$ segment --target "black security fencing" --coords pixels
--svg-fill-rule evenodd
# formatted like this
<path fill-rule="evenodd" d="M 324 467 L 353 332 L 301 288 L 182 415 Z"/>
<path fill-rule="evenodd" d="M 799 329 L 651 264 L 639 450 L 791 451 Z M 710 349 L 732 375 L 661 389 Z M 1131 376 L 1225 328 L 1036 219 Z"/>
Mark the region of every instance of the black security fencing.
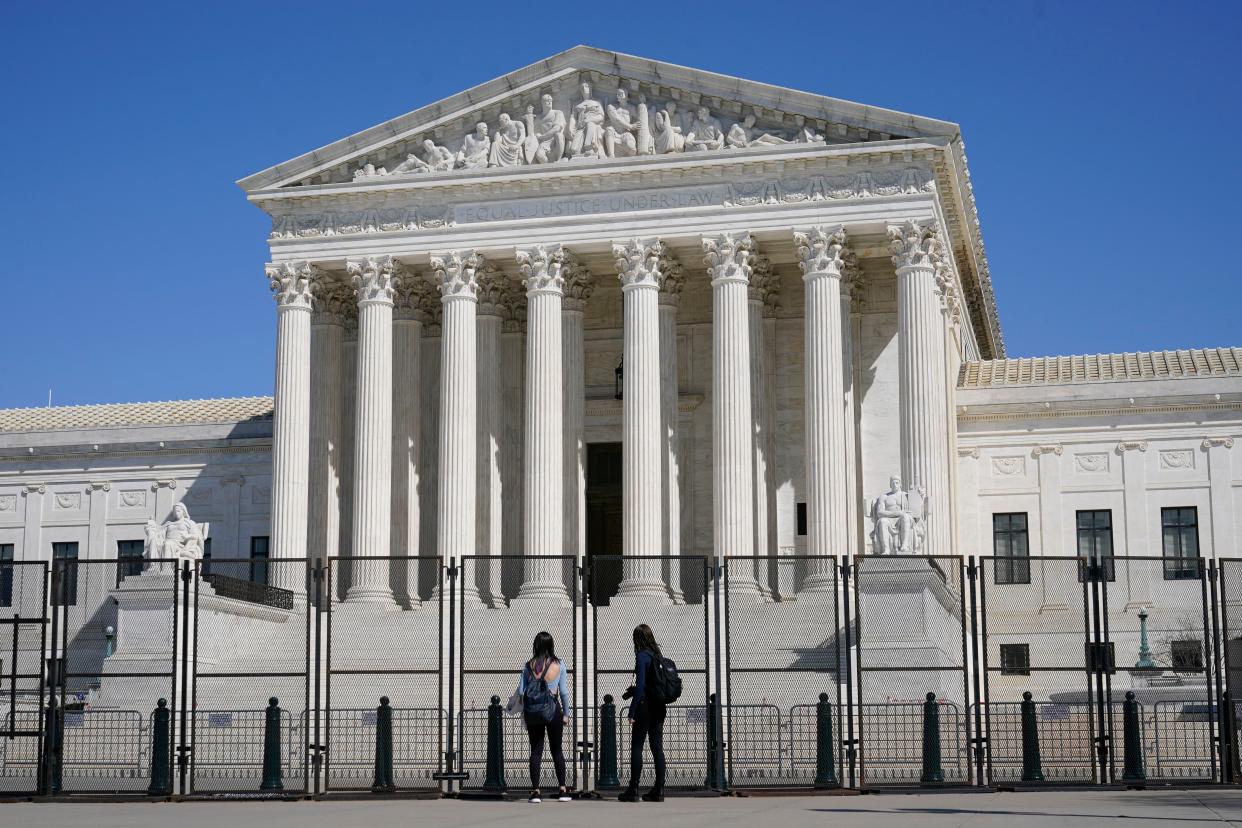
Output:
<path fill-rule="evenodd" d="M 647 623 L 680 673 L 685 691 L 668 712 L 663 731 L 670 792 L 896 786 L 1145 785 L 1242 781 L 1238 753 L 1242 687 L 1242 561 L 1124 557 L 1074 558 L 881 556 L 838 559 L 780 555 L 710 561 L 702 556 L 656 557 L 473 556 L 450 562 L 431 557 L 282 560 L 0 562 L 0 795 L 313 796 L 350 792 L 494 795 L 528 789 L 530 745 L 523 717 L 506 712 L 537 633 L 548 631 L 564 663 L 571 704 L 561 738 L 569 788 L 607 795 L 629 782 L 633 752 L 628 693 L 635 675 L 634 627 Z M 551 792 L 558 780 L 546 745 L 538 786 Z M 655 772 L 647 753 L 638 782 L 650 786 Z"/>

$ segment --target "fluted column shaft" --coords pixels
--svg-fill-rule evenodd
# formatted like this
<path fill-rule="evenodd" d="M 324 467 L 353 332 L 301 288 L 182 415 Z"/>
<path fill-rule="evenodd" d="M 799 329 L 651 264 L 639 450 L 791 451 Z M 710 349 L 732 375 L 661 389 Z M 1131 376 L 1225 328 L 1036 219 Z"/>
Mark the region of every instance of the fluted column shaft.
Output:
<path fill-rule="evenodd" d="M 772 420 L 770 413 L 765 315 L 765 306 L 775 292 L 776 278 L 765 256 L 756 257 L 752 270 L 748 292 L 748 333 L 750 349 L 750 378 L 753 463 L 752 467 L 753 527 L 754 534 L 753 553 L 755 560 L 753 571 L 760 593 L 769 598 L 773 595 L 772 587 L 768 582 L 770 557 L 775 551 L 771 545 L 769 495 L 773 462 Z"/>
<path fill-rule="evenodd" d="M 359 326 L 355 429 L 352 542 L 351 554 L 358 560 L 354 561 L 351 584 L 346 594 L 346 602 L 391 604 L 393 600 L 387 559 L 391 552 L 392 462 L 393 294 L 393 263 L 387 256 L 347 262 L 358 298 Z"/>
<path fill-rule="evenodd" d="M 561 312 L 563 295 L 562 252 L 557 248 L 538 247 L 518 251 L 518 259 L 527 291 L 527 333 L 526 366 L 527 388 L 524 424 L 525 463 L 524 468 L 524 490 L 526 498 L 524 517 L 524 580 L 519 594 L 520 598 L 562 598 L 566 595 L 559 561 L 531 556 L 560 556 L 563 551 L 563 473 L 564 469 L 562 371 L 562 325 Z"/>
<path fill-rule="evenodd" d="M 476 282 L 475 278 L 480 259 L 470 251 L 432 257 L 432 268 L 440 284 L 443 306 L 442 321 L 437 522 L 437 547 L 445 562 L 456 562 L 475 552 L 476 448 Z"/>
<path fill-rule="evenodd" d="M 419 500 L 423 390 L 422 385 L 422 337 L 425 312 L 415 306 L 421 294 L 404 284 L 399 287 L 398 304 L 393 327 L 393 419 L 392 440 L 392 553 L 394 557 L 417 558 L 420 550 L 420 515 Z M 418 561 L 406 559 L 394 575 L 395 587 L 406 607 L 416 607 L 420 603 Z M 402 281 L 410 281 L 417 278 L 408 273 Z"/>
<path fill-rule="evenodd" d="M 715 553 L 720 560 L 754 556 L 753 445 L 754 436 L 751 403 L 751 357 L 749 335 L 748 287 L 751 272 L 750 259 L 752 247 L 748 234 L 726 235 L 703 239 L 703 245 L 712 286 L 713 398 L 713 475 L 714 483 L 713 516 Z M 751 567 L 730 569 L 730 589 L 739 593 L 758 592 Z"/>
<path fill-rule="evenodd" d="M 845 236 L 843 230 L 815 227 L 794 234 L 803 274 L 805 301 L 805 388 L 807 535 L 808 572 L 802 590 L 813 592 L 832 590 L 835 582 L 831 556 L 845 554 L 848 548 L 845 403 L 840 280 Z"/>
<path fill-rule="evenodd" d="M 306 556 L 310 430 L 311 281 L 314 275 L 313 267 L 303 262 L 268 266 L 267 274 L 277 302 L 277 332 L 271 511 L 270 531 L 272 536 L 271 557 L 277 561 Z M 291 565 L 272 566 L 274 584 L 300 592 L 305 592 L 305 577 Z"/>
<path fill-rule="evenodd" d="M 565 282 L 562 304 L 563 473 L 564 503 L 563 548 L 567 561 L 563 568 L 563 579 L 568 585 L 576 575 L 574 568 L 585 559 L 586 548 L 585 352 L 584 318 L 587 301 L 594 291 L 594 276 L 568 252 L 564 259 L 563 273 Z"/>
<path fill-rule="evenodd" d="M 944 265 L 934 225 L 909 223 L 889 229 L 897 275 L 899 388 L 899 413 L 901 437 L 901 472 L 905 487 L 925 487 L 930 506 L 927 521 L 927 536 L 922 552 L 926 554 L 952 554 L 949 532 L 950 487 L 949 483 L 947 414 L 948 394 L 944 359 L 945 334 L 938 284 L 938 269 Z"/>
<path fill-rule="evenodd" d="M 497 294 L 503 290 L 499 281 L 506 277 L 488 268 L 486 277 L 481 270 L 476 324 L 477 462 L 476 499 L 476 555 L 495 557 L 494 565 L 485 566 L 480 561 L 473 573 L 465 573 L 464 577 L 474 576 L 481 596 L 494 605 L 503 603 L 503 595 L 500 556 L 503 551 L 503 493 L 500 461 L 504 410 L 502 406 L 501 352 L 502 320 Z"/>
<path fill-rule="evenodd" d="M 316 283 L 311 338 L 311 364 L 315 367 L 311 377 L 311 414 L 310 423 L 308 556 L 326 561 L 337 557 L 339 550 L 341 452 L 343 377 L 341 360 L 343 344 L 345 303 L 352 300 L 345 285 L 337 283 Z"/>
<path fill-rule="evenodd" d="M 661 433 L 663 445 L 661 451 L 663 491 L 662 516 L 662 535 L 664 554 L 669 556 L 663 567 L 670 594 L 675 602 L 684 602 L 684 593 L 681 586 L 680 545 L 680 489 L 677 330 L 678 294 L 668 292 L 668 279 L 666 275 L 659 303 L 659 342 Z"/>
<path fill-rule="evenodd" d="M 663 247 L 657 242 L 636 240 L 626 245 L 614 245 L 623 291 L 623 363 L 624 367 L 622 464 L 623 468 L 622 504 L 623 510 L 622 548 L 625 559 L 618 595 L 625 597 L 667 597 L 657 556 L 661 555 L 662 495 L 661 476 L 663 443 L 661 436 L 658 295 L 660 283 L 659 257 Z"/>

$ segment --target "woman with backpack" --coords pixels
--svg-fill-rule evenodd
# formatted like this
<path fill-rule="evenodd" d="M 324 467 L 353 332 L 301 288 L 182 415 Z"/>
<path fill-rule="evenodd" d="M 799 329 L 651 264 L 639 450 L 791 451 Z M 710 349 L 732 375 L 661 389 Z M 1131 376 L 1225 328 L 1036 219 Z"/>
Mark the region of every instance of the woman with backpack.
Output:
<path fill-rule="evenodd" d="M 532 658 L 523 665 L 517 690 L 517 697 L 521 703 L 530 743 L 529 766 L 532 784 L 532 792 L 528 800 L 533 803 L 541 803 L 540 788 L 541 769 L 545 738 L 549 745 L 559 785 L 558 801 L 570 801 L 566 781 L 566 768 L 562 747 L 563 727 L 571 721 L 569 682 L 563 661 L 556 655 L 553 636 L 544 630 L 534 638 Z"/>
<path fill-rule="evenodd" d="M 630 779 L 625 791 L 618 797 L 621 802 L 636 802 L 639 798 L 637 790 L 642 771 L 644 742 L 649 742 L 655 769 L 655 785 L 640 798 L 646 802 L 662 802 L 666 776 L 666 766 L 663 745 L 663 729 L 667 706 L 680 692 L 680 681 L 676 675 L 676 666 L 669 660 L 664 658 L 649 626 L 642 623 L 632 631 L 636 656 L 635 680 L 628 717 L 631 728 Z M 669 686 L 673 683 L 677 684 L 675 690 Z"/>

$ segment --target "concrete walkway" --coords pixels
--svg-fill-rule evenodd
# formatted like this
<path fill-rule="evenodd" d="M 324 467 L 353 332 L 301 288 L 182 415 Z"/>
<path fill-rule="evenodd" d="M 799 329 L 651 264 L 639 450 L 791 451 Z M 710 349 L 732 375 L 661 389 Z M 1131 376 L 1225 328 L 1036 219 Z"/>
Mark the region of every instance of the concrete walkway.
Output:
<path fill-rule="evenodd" d="M 1052 828 L 1056 826 L 1094 826 L 1116 828 L 1109 823 L 1124 819 L 1126 827 L 1192 828 L 1196 826 L 1242 826 L 1242 790 L 1205 790 L 1135 792 L 1098 790 L 998 793 L 883 794 L 851 797 L 829 796 L 670 799 L 663 804 L 624 804 L 613 801 L 529 804 L 523 802 L 399 801 L 123 803 L 21 803 L 0 805 L 0 825 L 22 828 L 204 828 L 259 826 L 263 828 L 384 828 L 494 826 L 506 828 L 600 828 L 654 823 L 666 828 L 741 826 L 748 828 L 790 828 L 794 826 L 886 828 L 892 826 L 935 828 L 942 826 L 1001 826 L 1005 828 Z"/>

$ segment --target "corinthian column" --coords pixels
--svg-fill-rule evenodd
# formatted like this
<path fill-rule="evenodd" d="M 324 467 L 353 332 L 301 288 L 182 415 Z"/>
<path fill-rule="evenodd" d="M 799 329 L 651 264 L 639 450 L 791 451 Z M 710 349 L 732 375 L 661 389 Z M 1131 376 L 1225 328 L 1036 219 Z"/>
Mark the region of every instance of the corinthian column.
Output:
<path fill-rule="evenodd" d="M 484 263 L 477 269 L 476 374 L 477 411 L 476 502 L 476 548 L 472 554 L 494 558 L 491 562 L 476 560 L 473 571 L 463 570 L 463 577 L 473 577 L 482 598 L 495 607 L 504 604 L 500 556 L 503 551 L 503 492 L 501 474 L 501 448 L 505 414 L 502 404 L 502 323 L 507 311 L 508 278 L 491 264 Z"/>
<path fill-rule="evenodd" d="M 842 304 L 840 287 L 846 238 L 843 228 L 814 227 L 793 234 L 805 285 L 805 381 L 807 536 L 808 570 L 802 589 L 807 592 L 833 592 L 835 583 L 833 556 L 847 553 L 849 526 L 847 515 L 849 503 L 846 457 L 846 411 L 844 383 Z"/>
<path fill-rule="evenodd" d="M 659 338 L 661 437 L 661 478 L 663 482 L 661 535 L 664 549 L 663 574 L 674 603 L 684 603 L 685 599 L 681 583 L 680 538 L 680 512 L 679 395 L 677 333 L 677 316 L 681 292 L 684 285 L 684 267 L 675 259 L 666 255 L 658 262 L 662 278 L 658 299 L 659 322 Z"/>
<path fill-rule="evenodd" d="M 316 269 L 304 261 L 267 265 L 266 272 L 278 306 L 274 421 L 273 426 L 273 468 L 270 529 L 272 538 L 271 557 L 278 560 L 306 557 L 308 506 L 310 387 L 311 280 L 316 276 Z M 289 566 L 274 566 L 276 586 L 300 592 L 305 592 L 304 574 Z"/>
<path fill-rule="evenodd" d="M 770 557 L 775 551 L 771 545 L 773 515 L 769 510 L 769 498 L 772 492 L 772 470 L 774 466 L 770 394 L 765 327 L 765 309 L 775 303 L 778 281 L 766 256 L 757 256 L 753 258 L 752 272 L 748 290 L 748 323 L 750 355 L 751 422 L 753 429 L 753 516 L 755 566 L 753 575 L 764 598 L 772 598 L 773 590 L 768 582 Z"/>
<path fill-rule="evenodd" d="M 357 296 L 359 312 L 358 366 L 356 399 L 352 542 L 351 554 L 357 559 L 352 572 L 352 582 L 346 594 L 346 602 L 393 605 L 388 560 L 375 560 L 390 556 L 392 484 L 392 388 L 394 263 L 388 255 L 348 261 L 347 266 Z"/>
<path fill-rule="evenodd" d="M 618 596 L 668 597 L 662 581 L 658 556 L 662 554 L 661 537 L 662 514 L 660 400 L 658 293 L 661 280 L 659 261 L 663 248 L 659 241 L 635 239 L 627 243 L 613 245 L 623 291 L 623 362 L 626 374 L 623 402 L 623 579 L 618 590 Z"/>
<path fill-rule="evenodd" d="M 311 339 L 311 363 L 314 369 L 311 378 L 311 412 L 310 433 L 308 553 L 310 557 L 321 557 L 326 561 L 337 557 L 339 549 L 343 374 L 341 362 L 345 319 L 352 314 L 353 297 L 350 289 L 341 282 L 321 276 L 313 282 L 314 305 Z"/>
<path fill-rule="evenodd" d="M 397 275 L 394 299 L 393 353 L 392 500 L 392 556 L 404 559 L 393 576 L 406 606 L 411 608 L 419 606 L 418 565 L 420 526 L 419 492 L 421 465 L 421 412 L 425 399 L 422 387 L 422 338 L 424 325 L 430 318 L 431 287 L 418 273 L 403 268 Z"/>
<path fill-rule="evenodd" d="M 476 464 L 476 274 L 483 260 L 471 250 L 432 256 L 431 265 L 441 293 L 442 319 L 437 524 L 437 547 L 446 564 L 455 563 L 475 552 Z M 477 592 L 466 586 L 466 596 L 477 600 Z"/>
<path fill-rule="evenodd" d="M 898 313 L 899 399 L 902 477 L 907 486 L 922 486 L 926 491 L 929 505 L 925 554 L 952 554 L 949 513 L 951 507 L 948 461 L 948 435 L 947 420 L 948 390 L 944 355 L 945 343 L 938 271 L 944 264 L 935 222 L 910 222 L 889 227 L 888 232 L 897 278 Z"/>
<path fill-rule="evenodd" d="M 754 247 L 748 233 L 704 237 L 702 243 L 712 287 L 713 305 L 712 325 L 713 351 L 712 395 L 713 405 L 713 521 L 715 552 L 718 561 L 754 556 L 753 449 L 754 431 L 751 406 L 751 358 L 749 342 L 748 287 L 752 272 L 750 261 Z M 730 589 L 732 593 L 760 595 L 751 568 L 730 570 Z"/>
<path fill-rule="evenodd" d="M 584 316 L 586 302 L 594 291 L 594 276 L 566 250 L 562 271 L 565 281 L 562 314 L 562 357 L 563 401 L 564 507 L 563 554 L 580 563 L 585 553 L 585 472 L 586 460 L 585 437 L 585 361 Z"/>
<path fill-rule="evenodd" d="M 562 328 L 561 311 L 564 281 L 562 273 L 563 253 L 559 247 L 538 246 L 517 251 L 517 258 L 527 292 L 527 340 L 526 363 L 527 389 L 524 424 L 525 465 L 524 470 L 525 511 L 524 516 L 524 547 L 527 558 L 520 598 L 562 599 L 566 596 L 559 561 L 534 559 L 530 556 L 560 555 L 563 551 L 563 471 Z"/>

